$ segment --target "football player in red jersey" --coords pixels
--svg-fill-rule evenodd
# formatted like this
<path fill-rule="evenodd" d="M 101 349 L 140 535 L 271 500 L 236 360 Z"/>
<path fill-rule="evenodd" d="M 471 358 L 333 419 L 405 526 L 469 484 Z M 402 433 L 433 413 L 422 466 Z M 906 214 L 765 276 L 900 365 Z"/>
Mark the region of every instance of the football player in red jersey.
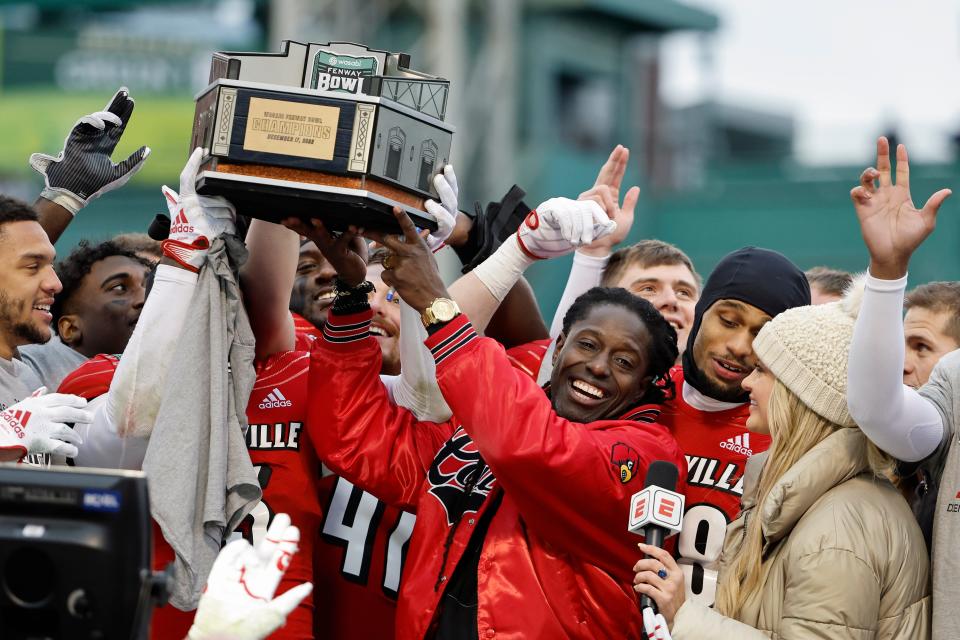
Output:
<path fill-rule="evenodd" d="M 297 279 L 303 288 L 304 269 L 303 260 L 318 262 L 317 258 L 297 249 L 298 235 L 280 226 L 254 219 L 247 238 L 252 258 L 244 268 L 244 288 L 254 330 L 266 339 L 258 341 L 258 376 L 248 409 L 251 430 L 247 438 L 252 462 L 258 467 L 264 498 L 244 525 L 255 542 L 277 512 L 308 515 L 295 523 L 302 531 L 300 557 L 311 566 L 314 584 L 312 633 L 323 638 L 393 637 L 395 600 L 407 544 L 414 516 L 387 505 L 334 474 L 322 473 L 306 429 L 310 335 L 291 324 L 283 296 L 274 296 L 273 292 L 288 290 L 294 277 L 293 259 L 298 260 Z M 376 314 L 385 377 L 400 374 L 400 300 L 380 281 L 370 300 Z M 395 391 L 398 385 L 391 376 L 383 379 Z M 287 446 L 295 429 L 296 452 Z M 295 349 L 283 350 L 293 341 Z M 374 275 L 381 268 L 372 264 Z"/>
<path fill-rule="evenodd" d="M 327 312 L 334 296 L 333 288 L 336 272 L 312 241 L 304 239 L 300 243 L 296 274 L 289 299 L 289 310 L 295 314 L 295 321 L 298 329 L 302 331 L 311 327 L 320 328 L 326 320 Z"/>
<path fill-rule="evenodd" d="M 810 304 L 809 286 L 803 273 L 785 257 L 775 252 L 750 247 L 730 253 L 714 269 L 697 304 L 695 317 L 681 365 L 673 368 L 670 374 L 678 393 L 673 401 L 665 405 L 662 420 L 673 432 L 685 454 L 688 466 L 686 511 L 678 544 L 679 562 L 684 571 L 688 595 L 708 604 L 713 604 L 718 566 L 727 524 L 735 519 L 740 507 L 746 463 L 751 456 L 769 448 L 769 437 L 750 433 L 745 426 L 749 413 L 748 397 L 740 385 L 757 363 L 752 347 L 753 339 L 765 323 L 785 309 Z"/>

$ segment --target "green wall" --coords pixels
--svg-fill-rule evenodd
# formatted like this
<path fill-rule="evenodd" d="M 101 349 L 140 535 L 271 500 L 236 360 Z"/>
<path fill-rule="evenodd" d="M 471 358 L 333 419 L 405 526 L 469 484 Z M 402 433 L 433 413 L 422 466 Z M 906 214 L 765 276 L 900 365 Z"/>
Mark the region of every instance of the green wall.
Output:
<path fill-rule="evenodd" d="M 656 197 L 642 196 L 635 225 L 627 241 L 651 237 L 675 243 L 690 255 L 704 278 L 726 253 L 746 245 L 755 245 L 783 252 L 803 270 L 820 264 L 854 271 L 866 269 L 868 259 L 849 195 L 863 167 L 838 167 L 811 169 L 788 166 L 753 165 L 711 173 L 705 187 L 693 191 Z M 960 198 L 959 194 L 946 201 L 940 212 L 937 229 L 915 256 L 911 266 L 911 286 L 933 280 L 960 280 Z M 545 316 L 549 320 L 562 292 L 570 262 L 570 258 L 538 265 L 530 272 L 530 279 L 536 289 Z M 933 165 L 912 167 L 911 190 L 919 207 L 934 191 L 946 187 L 960 192 L 960 165 Z"/>

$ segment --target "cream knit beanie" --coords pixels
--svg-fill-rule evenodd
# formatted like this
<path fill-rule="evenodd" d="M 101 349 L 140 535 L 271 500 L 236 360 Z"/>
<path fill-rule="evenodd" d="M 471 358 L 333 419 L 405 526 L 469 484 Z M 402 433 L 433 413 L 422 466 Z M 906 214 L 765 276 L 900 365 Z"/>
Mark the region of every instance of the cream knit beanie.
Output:
<path fill-rule="evenodd" d="M 858 313 L 865 283 L 865 276 L 856 278 L 841 301 L 826 304 L 791 308 L 779 314 L 762 328 L 753 343 L 753 349 L 764 366 L 814 412 L 833 423 L 843 426 L 856 426 L 847 408 L 847 365 L 854 324 Z"/>

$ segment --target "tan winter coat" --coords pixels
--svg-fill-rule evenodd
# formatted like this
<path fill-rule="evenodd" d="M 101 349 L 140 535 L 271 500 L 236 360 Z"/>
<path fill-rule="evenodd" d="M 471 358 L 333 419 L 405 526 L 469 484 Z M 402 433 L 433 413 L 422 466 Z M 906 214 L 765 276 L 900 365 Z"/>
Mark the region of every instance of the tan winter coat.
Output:
<path fill-rule="evenodd" d="M 728 526 L 722 562 L 728 562 L 741 544 L 747 518 L 761 517 L 765 541 L 764 585 L 759 594 L 746 603 L 737 621 L 688 600 L 677 613 L 672 631 L 673 639 L 750 640 L 764 638 L 797 640 L 810 638 L 923 640 L 930 637 L 930 593 L 927 556 L 923 537 L 906 502 L 888 482 L 876 479 L 866 468 L 866 437 L 856 428 L 845 428 L 834 433 L 805 454 L 780 480 L 762 505 L 754 505 L 755 491 L 748 486 L 744 494 L 743 514 Z"/>

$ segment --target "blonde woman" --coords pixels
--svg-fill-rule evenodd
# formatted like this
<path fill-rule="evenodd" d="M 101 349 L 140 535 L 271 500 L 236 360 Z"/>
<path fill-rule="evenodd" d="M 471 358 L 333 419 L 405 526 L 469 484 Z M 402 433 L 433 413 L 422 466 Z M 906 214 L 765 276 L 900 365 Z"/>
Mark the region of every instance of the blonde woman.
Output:
<path fill-rule="evenodd" d="M 930 598 L 927 557 L 922 535 L 905 501 L 887 479 L 893 467 L 892 460 L 869 442 L 851 418 L 846 404 L 847 360 L 859 296 L 852 295 L 840 302 L 792 309 L 778 315 L 759 332 L 753 346 L 761 364 L 743 383 L 752 400 L 747 429 L 772 436 L 772 444 L 764 459 L 757 455 L 748 463 L 741 515 L 728 526 L 714 609 L 684 599 L 683 574 L 671 556 L 658 549 L 641 544 L 641 551 L 652 556 L 635 564 L 635 590 L 654 599 L 670 626 L 673 639 L 699 638 L 722 639 L 782 638 L 920 639 L 930 637 Z"/>

